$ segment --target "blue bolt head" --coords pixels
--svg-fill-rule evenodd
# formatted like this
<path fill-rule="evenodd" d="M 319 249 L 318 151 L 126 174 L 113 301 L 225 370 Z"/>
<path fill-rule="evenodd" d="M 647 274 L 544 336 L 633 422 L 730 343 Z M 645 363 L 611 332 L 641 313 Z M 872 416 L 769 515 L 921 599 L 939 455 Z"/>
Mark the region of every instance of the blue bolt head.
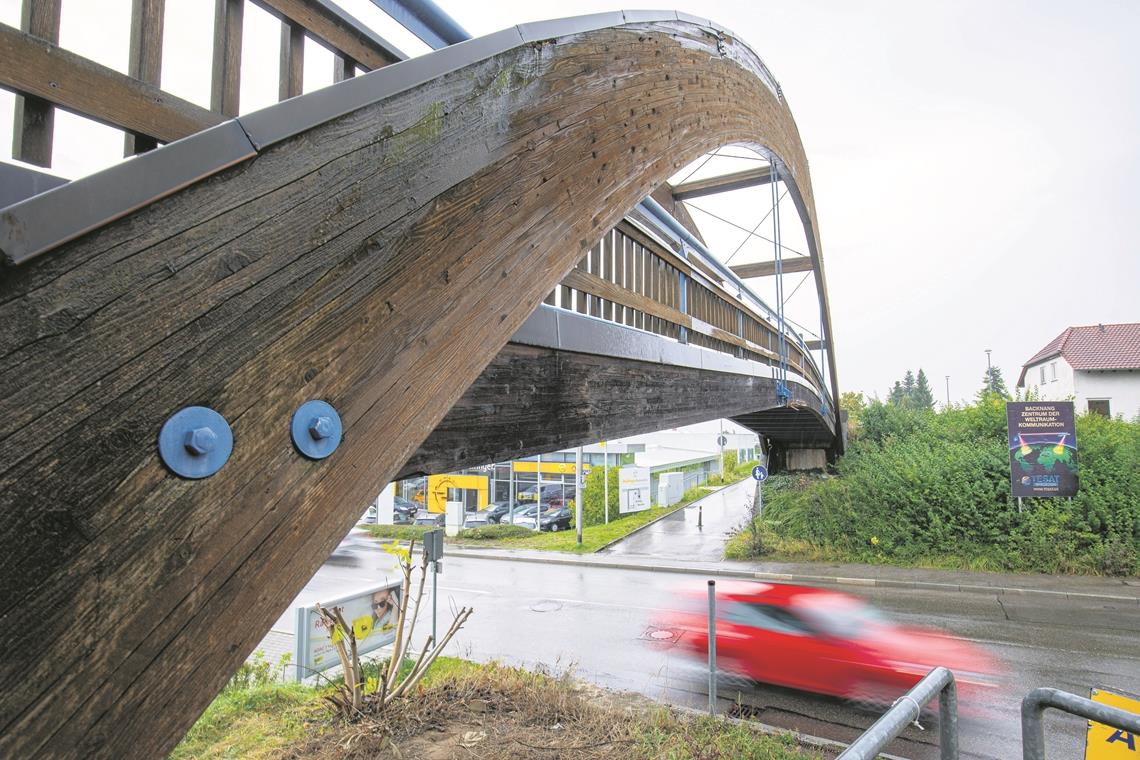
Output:
<path fill-rule="evenodd" d="M 217 436 L 214 431 L 207 427 L 201 427 L 191 430 L 186 434 L 185 445 L 186 450 L 191 454 L 195 456 L 205 456 L 214 450 L 217 442 Z"/>
<path fill-rule="evenodd" d="M 327 416 L 319 416 L 312 419 L 308 427 L 310 434 L 314 440 L 321 440 L 329 438 L 333 432 L 333 423 L 331 418 Z"/>

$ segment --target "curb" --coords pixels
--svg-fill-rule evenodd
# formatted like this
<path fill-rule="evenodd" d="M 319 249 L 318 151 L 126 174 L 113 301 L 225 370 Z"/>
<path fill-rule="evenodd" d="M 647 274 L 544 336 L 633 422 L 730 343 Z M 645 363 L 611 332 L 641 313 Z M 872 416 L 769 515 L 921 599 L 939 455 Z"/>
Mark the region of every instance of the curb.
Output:
<path fill-rule="evenodd" d="M 816 736 L 789 729 L 782 728 L 751 719 L 737 718 L 717 713 L 715 717 L 735 725 L 747 725 L 765 734 L 776 736 L 785 735 L 792 735 L 799 744 L 818 749 L 840 752 L 847 749 L 849 745 L 839 741 Z M 708 715 L 707 711 L 682 705 L 668 704 L 669 708 L 681 713 L 690 715 L 694 717 L 703 717 Z M 879 753 L 874 756 L 883 760 L 908 760 L 902 757 L 885 753 Z"/>
<path fill-rule="evenodd" d="M 691 567 L 680 565 L 645 565 L 609 560 L 575 559 L 557 557 L 497 556 L 481 553 L 495 549 L 466 551 L 462 550 L 449 552 L 449 556 L 490 560 L 527 562 L 541 564 L 548 564 L 686 574 L 700 574 L 719 577 L 844 586 L 872 587 L 1003 595 L 1034 595 L 1076 600 L 1122 602 L 1140 606 L 1140 597 L 1049 590 L 1019 587 L 1009 587 L 882 579 L 767 572 L 730 569 Z"/>

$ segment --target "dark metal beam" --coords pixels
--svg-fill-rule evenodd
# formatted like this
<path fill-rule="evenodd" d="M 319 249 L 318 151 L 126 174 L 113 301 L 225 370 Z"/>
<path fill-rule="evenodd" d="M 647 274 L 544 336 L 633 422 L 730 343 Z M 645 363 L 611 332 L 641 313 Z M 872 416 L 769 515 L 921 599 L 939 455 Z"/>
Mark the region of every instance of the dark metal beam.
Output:
<path fill-rule="evenodd" d="M 675 200 L 680 201 L 728 191 L 769 184 L 771 180 L 770 168 L 766 166 L 761 168 L 684 183 L 674 187 L 672 193 Z"/>

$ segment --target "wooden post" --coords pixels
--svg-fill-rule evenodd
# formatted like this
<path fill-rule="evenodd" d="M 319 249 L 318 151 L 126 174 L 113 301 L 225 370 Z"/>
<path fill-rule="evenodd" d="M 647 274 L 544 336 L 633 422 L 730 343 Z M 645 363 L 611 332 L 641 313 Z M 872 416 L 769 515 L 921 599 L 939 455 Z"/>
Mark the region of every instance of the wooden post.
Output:
<path fill-rule="evenodd" d="M 240 78 L 244 0 L 215 0 L 214 42 L 213 46 L 211 92 L 211 110 L 229 117 L 233 117 L 239 115 L 240 97 Z"/>
<path fill-rule="evenodd" d="M 54 125 L 54 107 L 47 101 L 37 97 L 16 95 L 15 103 L 13 140 L 13 158 L 50 169 L 52 160 Z M 61 0 L 24 0 L 22 9 L 21 30 L 52 43 L 58 43 L 59 36 Z"/>
<path fill-rule="evenodd" d="M 131 28 L 128 75 L 152 85 L 159 86 L 161 82 L 161 71 L 165 0 L 133 0 L 132 5 Z M 158 146 L 153 136 L 129 133 L 124 138 L 124 156 L 130 156 L 152 150 Z"/>
<path fill-rule="evenodd" d="M 338 83 L 347 79 L 355 77 L 355 61 L 348 57 L 342 54 L 334 54 L 334 70 L 333 77 L 334 83 Z"/>
<path fill-rule="evenodd" d="M 303 70 L 305 39 L 305 29 L 298 24 L 283 22 L 281 32 L 279 84 L 279 100 L 285 100 L 303 94 Z"/>

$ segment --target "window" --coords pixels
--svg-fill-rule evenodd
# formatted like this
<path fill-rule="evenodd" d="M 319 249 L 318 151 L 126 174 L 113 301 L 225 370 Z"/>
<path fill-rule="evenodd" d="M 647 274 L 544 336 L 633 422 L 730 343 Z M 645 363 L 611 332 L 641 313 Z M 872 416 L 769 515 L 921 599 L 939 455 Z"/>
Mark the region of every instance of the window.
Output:
<path fill-rule="evenodd" d="M 724 620 L 733 623 L 775 632 L 794 635 L 809 635 L 810 631 L 796 616 L 782 609 L 769 605 L 730 601 L 725 607 L 721 614 Z"/>
<path fill-rule="evenodd" d="M 1088 407 L 1088 412 L 1092 414 L 1099 414 L 1106 417 L 1110 417 L 1110 403 L 1108 399 L 1095 400 L 1091 399 L 1087 401 Z"/>
<path fill-rule="evenodd" d="M 1040 368 L 1040 383 L 1043 385 L 1046 381 L 1046 370 L 1044 364 Z"/>
<path fill-rule="evenodd" d="M 1051 381 L 1057 381 L 1057 371 L 1056 362 L 1050 362 L 1051 376 Z"/>

